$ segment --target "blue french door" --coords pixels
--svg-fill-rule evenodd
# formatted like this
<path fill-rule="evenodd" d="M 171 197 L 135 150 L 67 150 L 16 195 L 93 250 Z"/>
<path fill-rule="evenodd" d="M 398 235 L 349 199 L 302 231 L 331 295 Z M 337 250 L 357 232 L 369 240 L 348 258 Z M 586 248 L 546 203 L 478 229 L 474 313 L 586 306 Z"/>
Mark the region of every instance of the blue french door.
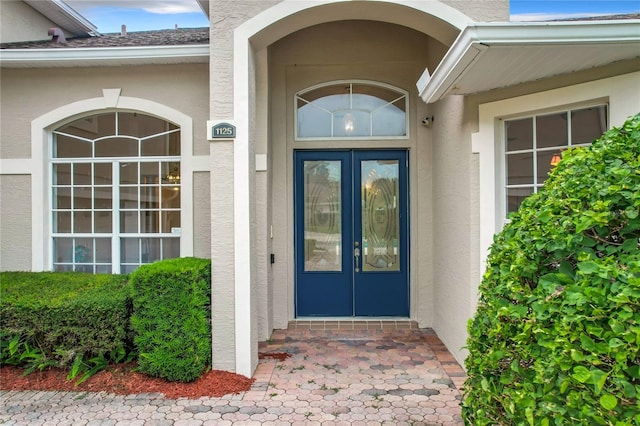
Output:
<path fill-rule="evenodd" d="M 295 151 L 295 265 L 296 317 L 315 316 L 334 317 L 357 316 L 377 316 L 409 317 L 408 242 L 407 150 L 347 150 L 343 151 Z"/>

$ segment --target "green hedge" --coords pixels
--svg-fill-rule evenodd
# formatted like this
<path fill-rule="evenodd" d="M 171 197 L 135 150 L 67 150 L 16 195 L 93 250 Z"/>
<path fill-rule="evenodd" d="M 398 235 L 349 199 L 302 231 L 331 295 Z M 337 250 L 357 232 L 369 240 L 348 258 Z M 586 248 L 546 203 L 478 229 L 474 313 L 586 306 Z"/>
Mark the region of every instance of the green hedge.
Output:
<path fill-rule="evenodd" d="M 140 371 L 152 376 L 164 378 L 171 381 L 189 382 L 198 379 L 211 364 L 211 323 L 210 325 L 211 264 L 209 260 L 189 258 L 166 260 L 143 266 L 131 274 L 134 294 L 132 324 L 135 336 L 134 341 L 138 351 L 138 362 Z"/>
<path fill-rule="evenodd" d="M 640 202 L 640 115 L 635 115 L 620 128 L 609 131 L 589 148 L 568 150 L 540 193 L 528 198 L 495 240 L 489 256 L 487 270 L 480 287 L 481 298 L 477 312 L 469 324 L 467 371 L 463 416 L 469 425 L 636 425 L 640 424 Z"/>
<path fill-rule="evenodd" d="M 52 365 L 62 367 L 70 366 L 79 359 L 114 356 L 131 347 L 129 322 L 131 313 L 131 289 L 125 276 L 113 275 L 95 275 L 79 273 L 25 272 L 2 272 L 0 276 L 0 363 L 18 364 L 38 361 L 39 366 Z"/>

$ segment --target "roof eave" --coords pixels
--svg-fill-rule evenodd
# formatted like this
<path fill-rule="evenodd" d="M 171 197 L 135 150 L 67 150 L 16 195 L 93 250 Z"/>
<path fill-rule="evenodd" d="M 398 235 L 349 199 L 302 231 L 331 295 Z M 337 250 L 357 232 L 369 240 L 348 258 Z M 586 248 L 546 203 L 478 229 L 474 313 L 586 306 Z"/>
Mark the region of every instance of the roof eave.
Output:
<path fill-rule="evenodd" d="M 91 48 L 60 48 L 38 49 L 10 49 L 0 50 L 0 67 L 5 68 L 28 68 L 88 66 L 129 64 L 204 63 L 209 61 L 210 50 L 208 45 L 186 45 L 164 46 Z"/>
<path fill-rule="evenodd" d="M 416 84 L 421 98 L 427 103 L 434 103 L 453 91 L 456 84 L 464 75 L 473 71 L 473 64 L 479 60 L 486 51 L 493 47 L 516 47 L 558 45 L 600 44 L 604 46 L 614 43 L 640 43 L 640 20 L 627 20 L 623 21 L 595 21 L 528 23 L 479 23 L 468 26 L 459 35 L 432 75 L 426 70 Z M 536 64 L 537 67 L 545 64 Z"/>
<path fill-rule="evenodd" d="M 33 8 L 41 13 L 53 22 L 76 36 L 94 36 L 99 34 L 95 25 L 63 1 L 59 0 L 23 0 Z M 56 13 L 50 13 L 53 9 Z"/>

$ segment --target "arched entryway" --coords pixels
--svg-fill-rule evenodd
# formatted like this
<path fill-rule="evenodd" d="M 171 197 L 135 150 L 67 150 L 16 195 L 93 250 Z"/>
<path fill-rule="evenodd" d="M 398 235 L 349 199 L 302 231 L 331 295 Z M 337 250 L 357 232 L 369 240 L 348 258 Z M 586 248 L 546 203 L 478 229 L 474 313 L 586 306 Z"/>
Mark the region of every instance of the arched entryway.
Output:
<path fill-rule="evenodd" d="M 369 79 L 391 84 L 410 91 L 424 70 L 435 68 L 459 32 L 471 20 L 456 9 L 439 2 L 364 2 L 342 1 L 310 2 L 284 1 L 252 17 L 233 31 L 233 88 L 225 88 L 223 79 L 216 83 L 215 70 L 212 75 L 214 97 L 233 89 L 233 111 L 212 101 L 212 119 L 223 119 L 232 114 L 238 131 L 232 146 L 233 159 L 231 204 L 212 207 L 212 214 L 219 213 L 233 221 L 233 249 L 234 267 L 225 269 L 223 265 L 219 272 L 233 277 L 234 291 L 218 300 L 228 312 L 231 304 L 234 317 L 233 337 L 235 370 L 244 374 L 252 371 L 257 361 L 257 340 L 267 338 L 272 328 L 282 328 L 294 315 L 294 278 L 293 151 L 299 148 L 292 133 L 293 93 L 305 87 L 332 80 L 358 78 Z M 416 124 L 418 116 L 425 111 L 414 95 L 410 103 L 410 138 L 394 144 L 384 140 L 370 140 L 359 146 L 373 150 L 393 148 L 410 152 L 409 181 L 424 180 L 420 158 L 428 158 L 428 144 L 420 145 L 417 140 L 429 138 Z M 319 147 L 319 141 L 303 145 L 298 149 L 357 149 L 351 142 L 334 141 Z M 410 305 L 411 316 L 418 316 L 420 297 L 427 297 L 430 290 L 426 286 Z M 231 145 L 212 144 L 211 156 L 228 155 Z M 228 193 L 229 189 L 212 179 L 212 192 Z M 256 153 L 267 164 L 257 172 L 254 160 Z M 217 332 L 214 323 L 214 337 L 230 330 L 221 321 Z M 415 247 L 428 241 L 428 234 L 411 242 Z M 419 210 L 417 198 L 409 207 L 411 215 Z M 382 40 L 383 48 L 371 38 Z M 229 337 L 221 337 L 221 343 L 229 341 Z M 331 49 L 341 52 L 333 56 Z"/>

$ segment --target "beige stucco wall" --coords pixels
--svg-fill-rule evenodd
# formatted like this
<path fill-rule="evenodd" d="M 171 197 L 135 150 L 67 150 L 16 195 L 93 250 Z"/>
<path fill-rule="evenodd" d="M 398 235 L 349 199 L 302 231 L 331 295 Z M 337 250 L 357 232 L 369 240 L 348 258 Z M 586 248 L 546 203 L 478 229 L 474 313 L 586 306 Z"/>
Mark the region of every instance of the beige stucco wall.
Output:
<path fill-rule="evenodd" d="M 31 124 L 33 120 L 49 112 L 78 101 L 102 97 L 104 89 L 120 88 L 122 96 L 155 102 L 179 111 L 193 119 L 193 155 L 207 155 L 209 149 L 204 130 L 208 111 L 208 68 L 206 64 L 190 65 L 174 65 L 127 67 L 32 69 L 3 69 L 0 89 L 2 93 L 0 100 L 0 160 L 16 159 L 16 163 L 27 161 L 31 158 Z M 182 218 L 193 221 L 194 229 L 193 255 L 201 257 L 210 257 L 209 211 L 210 201 L 207 172 L 199 172 L 194 178 L 194 208 L 192 217 Z M 25 234 L 15 245 L 10 245 L 3 237 L 1 247 L 2 269 L 12 269 L 14 262 L 8 263 L 3 259 L 11 259 L 11 252 L 29 253 L 22 262 L 31 265 L 31 237 Z M 14 223 L 23 229 L 31 229 L 30 215 L 11 209 L 3 218 L 3 233 L 5 223 Z M 2 199 L 11 199 L 14 189 L 7 185 L 1 185 Z M 25 187 L 24 180 L 29 180 L 28 170 L 24 170 L 19 188 Z M 30 189 L 29 185 L 25 190 L 24 200 L 31 206 Z"/>
<path fill-rule="evenodd" d="M 31 269 L 31 245 L 24 242 L 30 242 L 31 226 L 31 190 L 30 175 L 0 175 L 0 240 L 2 248 L 0 252 L 0 270 L 27 271 Z"/>
<path fill-rule="evenodd" d="M 0 3 L 0 43 L 5 43 L 23 41 L 48 40 L 52 38 L 48 34 L 49 29 L 58 26 L 24 2 L 16 0 L 2 0 Z M 66 31 L 65 36 L 67 37 L 72 36 Z"/>

